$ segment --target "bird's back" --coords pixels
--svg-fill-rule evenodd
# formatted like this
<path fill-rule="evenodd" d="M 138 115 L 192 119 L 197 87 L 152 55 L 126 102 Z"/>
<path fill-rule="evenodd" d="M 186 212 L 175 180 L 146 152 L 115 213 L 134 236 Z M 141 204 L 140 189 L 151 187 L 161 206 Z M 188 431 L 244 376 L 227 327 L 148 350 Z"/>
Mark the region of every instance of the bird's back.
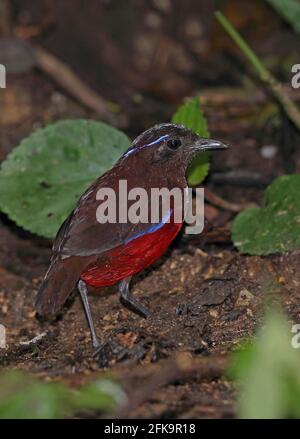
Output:
<path fill-rule="evenodd" d="M 97 194 L 101 188 L 112 188 L 116 194 L 117 202 L 119 195 L 119 181 L 126 181 L 128 192 L 131 188 L 140 187 L 145 189 L 151 199 L 151 188 L 159 186 L 163 187 L 175 185 L 170 182 L 170 176 L 164 173 L 159 178 L 155 172 L 149 173 L 146 167 L 139 168 L 134 164 L 135 157 L 131 157 L 131 167 L 125 166 L 123 162 L 117 165 L 93 183 L 80 198 L 75 208 L 61 227 L 54 242 L 52 262 L 40 288 L 37 298 L 36 309 L 41 314 L 56 314 L 61 308 L 81 277 L 92 285 L 111 285 L 128 275 L 135 274 L 148 266 L 164 253 L 170 243 L 180 230 L 182 224 L 153 224 L 149 222 L 132 223 L 128 221 L 124 223 L 115 222 L 99 223 L 96 213 L 99 205 Z M 185 180 L 181 179 L 180 185 L 184 186 Z M 128 204 L 128 210 L 130 206 L 131 200 Z"/>

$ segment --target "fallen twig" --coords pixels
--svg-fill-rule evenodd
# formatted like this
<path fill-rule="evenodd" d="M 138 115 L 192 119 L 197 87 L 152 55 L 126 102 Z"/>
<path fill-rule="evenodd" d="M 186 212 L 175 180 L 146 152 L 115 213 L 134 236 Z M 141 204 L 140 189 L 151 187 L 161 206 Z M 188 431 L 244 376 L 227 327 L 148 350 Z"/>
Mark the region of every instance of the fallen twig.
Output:
<path fill-rule="evenodd" d="M 3 38 L 3 36 L 7 37 L 12 33 L 12 29 L 11 10 L 11 6 L 9 1 L 7 0 L 0 0 L 0 33 Z"/>
<path fill-rule="evenodd" d="M 32 344 L 36 344 L 37 343 L 47 335 L 47 331 L 44 332 L 27 341 L 22 341 L 18 343 L 23 346 L 28 346 Z"/>
<path fill-rule="evenodd" d="M 227 360 L 225 356 L 198 358 L 194 358 L 189 354 L 185 353 L 181 353 L 174 359 L 165 360 L 162 367 L 161 364 L 162 362 L 158 364 L 158 370 L 152 374 L 145 384 L 141 386 L 130 395 L 129 394 L 128 403 L 112 415 L 111 418 L 125 418 L 127 417 L 142 404 L 149 400 L 158 389 L 171 383 L 180 380 L 184 380 L 191 379 L 196 377 L 199 380 L 208 379 L 212 380 L 221 377 L 224 373 L 227 364 Z"/>
<path fill-rule="evenodd" d="M 254 106 L 264 104 L 270 100 L 270 96 L 265 89 L 261 89 L 251 90 L 251 95 L 245 88 L 238 86 L 230 86 L 226 87 L 222 86 L 216 86 L 216 87 L 204 89 L 201 95 L 201 102 L 203 106 L 213 106 L 211 107 L 230 106 L 239 110 L 245 107 L 245 103 L 249 106 L 253 105 Z M 300 89 L 292 89 L 290 84 L 282 84 L 285 93 L 296 102 L 300 102 Z"/>
<path fill-rule="evenodd" d="M 252 207 L 255 205 L 252 203 L 244 203 L 238 204 L 227 201 L 215 194 L 211 191 L 209 189 L 205 188 L 204 195 L 205 199 L 217 207 L 221 208 L 225 210 L 228 210 L 232 212 L 239 212 L 243 210 L 248 207 Z"/>
<path fill-rule="evenodd" d="M 272 182 L 273 178 L 270 176 L 265 176 L 255 172 L 244 169 L 235 169 L 227 171 L 219 172 L 212 172 L 210 176 L 210 180 L 214 183 L 222 185 L 225 184 L 241 187 L 258 187 L 263 188 L 267 186 Z"/>
<path fill-rule="evenodd" d="M 113 113 L 109 110 L 107 102 L 98 94 L 82 81 L 68 66 L 51 54 L 38 46 L 34 50 L 37 66 L 54 79 L 56 82 L 84 105 L 94 111 L 97 112 L 102 119 L 114 125 L 121 126 L 124 124 L 123 118 L 119 115 Z"/>

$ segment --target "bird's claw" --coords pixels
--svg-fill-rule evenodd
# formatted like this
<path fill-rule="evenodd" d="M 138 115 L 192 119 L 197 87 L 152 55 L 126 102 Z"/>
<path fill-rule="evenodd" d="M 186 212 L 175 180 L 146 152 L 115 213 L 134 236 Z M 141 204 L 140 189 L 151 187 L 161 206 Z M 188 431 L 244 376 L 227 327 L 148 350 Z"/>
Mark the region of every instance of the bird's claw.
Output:
<path fill-rule="evenodd" d="M 127 308 L 141 316 L 145 318 L 148 318 L 150 315 L 151 314 L 149 310 L 135 299 L 134 297 L 130 295 L 129 297 L 129 295 L 125 297 L 123 296 L 121 296 L 121 301 Z"/>
<path fill-rule="evenodd" d="M 100 354 L 107 346 L 110 342 L 110 340 L 107 341 L 103 343 L 98 343 L 98 345 L 93 347 L 95 348 L 93 349 L 95 349 L 92 356 L 94 357 L 92 358 L 98 357 Z"/>

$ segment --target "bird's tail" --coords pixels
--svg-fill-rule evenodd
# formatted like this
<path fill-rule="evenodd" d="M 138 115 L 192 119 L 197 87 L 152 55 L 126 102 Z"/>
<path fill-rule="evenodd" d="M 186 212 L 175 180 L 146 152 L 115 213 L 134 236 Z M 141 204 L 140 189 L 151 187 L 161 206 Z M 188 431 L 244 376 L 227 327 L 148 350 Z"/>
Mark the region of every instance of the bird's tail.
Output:
<path fill-rule="evenodd" d="M 54 315 L 58 313 L 75 287 L 83 270 L 88 264 L 87 258 L 76 257 L 72 257 L 62 260 L 58 257 L 54 257 L 51 262 L 50 266 L 40 287 L 36 300 L 35 307 L 38 313 L 42 315 Z"/>

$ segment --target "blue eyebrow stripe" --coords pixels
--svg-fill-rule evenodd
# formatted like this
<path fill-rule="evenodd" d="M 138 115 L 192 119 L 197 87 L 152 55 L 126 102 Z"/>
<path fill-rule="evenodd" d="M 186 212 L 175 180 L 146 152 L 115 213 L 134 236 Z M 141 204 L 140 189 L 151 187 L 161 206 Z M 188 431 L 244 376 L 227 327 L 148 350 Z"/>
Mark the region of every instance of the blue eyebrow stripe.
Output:
<path fill-rule="evenodd" d="M 160 142 L 166 138 L 170 136 L 167 134 L 162 136 L 150 143 L 145 145 L 146 146 L 151 146 Z"/>
<path fill-rule="evenodd" d="M 146 147 L 155 145 L 155 144 L 159 143 L 166 138 L 169 137 L 169 134 L 165 134 L 167 135 L 164 135 L 155 140 L 150 143 L 146 144 L 139 148 L 132 147 L 127 150 L 124 154 L 124 157 L 126 157 L 130 155 L 130 154 Z"/>
<path fill-rule="evenodd" d="M 132 147 L 130 148 L 125 152 L 123 156 L 126 157 L 130 155 L 130 154 L 134 152 L 134 148 Z"/>
<path fill-rule="evenodd" d="M 125 241 L 125 245 L 134 240 L 138 238 L 147 234 L 153 233 L 157 231 L 165 225 L 170 218 L 173 211 L 173 209 L 171 209 L 168 214 L 164 217 L 160 223 L 155 224 L 150 227 L 145 231 L 143 231 L 129 238 Z"/>

